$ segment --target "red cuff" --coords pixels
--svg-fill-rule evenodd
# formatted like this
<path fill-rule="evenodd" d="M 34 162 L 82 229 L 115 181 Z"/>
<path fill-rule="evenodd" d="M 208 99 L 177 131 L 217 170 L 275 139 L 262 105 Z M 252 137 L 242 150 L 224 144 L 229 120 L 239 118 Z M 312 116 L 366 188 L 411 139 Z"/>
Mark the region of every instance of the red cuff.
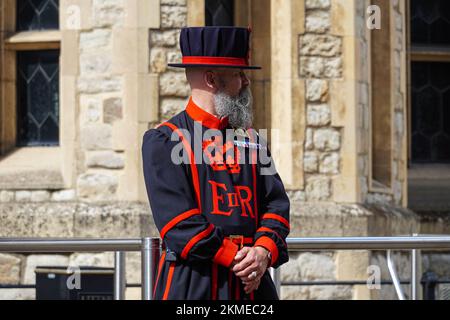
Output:
<path fill-rule="evenodd" d="M 213 262 L 222 265 L 226 267 L 229 267 L 232 263 L 238 251 L 238 245 L 234 243 L 229 239 L 224 239 L 222 244 L 213 259 Z"/>
<path fill-rule="evenodd" d="M 263 247 L 269 251 L 271 252 L 272 258 L 270 266 L 274 265 L 278 257 L 278 248 L 275 243 L 272 239 L 266 236 L 260 236 L 262 237 L 258 238 L 254 245 L 254 247 L 259 246 Z"/>

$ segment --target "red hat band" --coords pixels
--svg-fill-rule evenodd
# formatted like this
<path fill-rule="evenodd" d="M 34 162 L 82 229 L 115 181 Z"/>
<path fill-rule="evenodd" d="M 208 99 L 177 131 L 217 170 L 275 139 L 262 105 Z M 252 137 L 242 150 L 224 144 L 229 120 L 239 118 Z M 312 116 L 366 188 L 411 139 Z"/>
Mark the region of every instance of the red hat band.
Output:
<path fill-rule="evenodd" d="M 242 66 L 244 67 L 249 66 L 248 59 L 243 58 L 229 57 L 221 57 L 201 56 L 186 56 L 182 57 L 182 63 L 185 64 L 198 64 L 203 65 L 201 64 L 216 65 Z"/>

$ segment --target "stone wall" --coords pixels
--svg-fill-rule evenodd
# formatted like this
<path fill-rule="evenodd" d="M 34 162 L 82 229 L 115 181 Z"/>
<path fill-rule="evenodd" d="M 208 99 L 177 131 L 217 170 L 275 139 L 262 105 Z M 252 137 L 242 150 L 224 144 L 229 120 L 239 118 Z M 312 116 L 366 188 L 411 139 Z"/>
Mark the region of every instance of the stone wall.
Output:
<path fill-rule="evenodd" d="M 371 66 L 368 59 L 370 55 L 368 33 L 364 16 L 368 3 L 363 1 L 357 2 L 357 22 L 359 53 L 361 75 L 358 85 L 360 112 L 358 119 L 358 133 L 361 138 L 360 147 L 358 151 L 358 167 L 362 192 L 362 200 L 370 202 L 390 203 L 406 206 L 406 189 L 407 183 L 406 178 L 406 136 L 407 132 L 406 109 L 406 79 L 405 45 L 406 37 L 404 27 L 406 17 L 404 1 L 396 0 L 390 6 L 393 23 L 389 34 L 392 45 L 391 59 L 392 71 L 392 96 L 393 106 L 391 115 L 392 137 L 386 135 L 385 139 L 392 140 L 392 162 L 391 166 L 392 174 L 392 184 L 383 192 L 378 192 L 376 187 L 370 185 L 371 181 L 370 163 L 371 159 L 370 153 L 372 134 L 382 135 L 384 132 L 370 132 L 371 111 L 370 90 L 370 68 L 376 68 L 376 66 Z M 377 94 L 373 90 L 371 94 Z"/>
<path fill-rule="evenodd" d="M 92 16 L 92 24 L 79 32 L 79 75 L 77 81 L 77 88 L 79 103 L 79 130 L 80 138 L 77 155 L 77 177 L 76 186 L 78 199 L 92 201 L 115 200 L 119 182 L 118 174 L 120 169 L 124 169 L 124 150 L 114 148 L 113 137 L 113 128 L 116 122 L 123 118 L 123 100 L 124 76 L 122 72 L 118 72 L 114 59 L 114 41 L 117 41 L 117 30 L 123 27 L 125 23 L 124 19 L 126 14 L 125 5 L 123 0 L 106 1 L 102 0 L 93 0 L 91 11 L 83 13 Z"/>
<path fill-rule="evenodd" d="M 331 111 L 329 102 L 332 98 L 329 94 L 329 79 L 338 79 L 342 77 L 343 62 L 342 57 L 342 37 L 333 35 L 330 31 L 331 23 L 331 1 L 306 1 L 305 8 L 305 34 L 300 35 L 299 42 L 300 66 L 300 76 L 306 80 L 306 141 L 304 147 L 304 154 L 303 163 L 306 183 L 305 192 L 305 201 L 326 201 L 331 199 L 333 192 L 332 177 L 341 173 L 340 161 L 341 157 L 340 151 L 342 140 L 340 127 L 336 127 L 331 124 Z"/>
<path fill-rule="evenodd" d="M 336 271 L 336 252 L 329 252 L 311 253 L 307 252 L 305 253 L 292 253 L 290 256 L 290 261 L 286 264 L 282 266 L 281 273 L 281 279 L 283 282 L 328 281 L 333 281 L 337 280 Z M 352 286 L 342 285 L 329 286 L 331 285 L 301 286 L 287 285 L 281 287 L 281 298 L 288 300 L 294 299 L 297 300 L 347 300 L 352 299 L 353 294 L 353 290 Z"/>
<path fill-rule="evenodd" d="M 407 94 L 406 89 L 406 65 L 405 61 L 406 47 L 405 49 L 407 37 L 405 27 L 407 17 L 405 9 L 405 2 L 398 0 L 393 2 L 393 11 L 394 27 L 392 28 L 393 36 L 393 65 L 394 97 L 393 102 L 394 106 L 393 119 L 393 161 L 392 165 L 393 175 L 393 197 L 394 203 L 401 205 L 407 205 L 406 196 L 407 181 L 406 177 L 407 163 L 406 145 L 407 141 L 407 109 L 406 98 Z"/>
<path fill-rule="evenodd" d="M 151 30 L 150 35 L 150 45 L 151 49 L 150 58 L 150 66 L 151 72 L 157 75 L 159 79 L 159 98 L 160 96 L 159 110 L 160 122 L 167 120 L 184 109 L 187 102 L 187 98 L 190 94 L 189 87 L 185 76 L 184 69 L 167 67 L 167 63 L 180 63 L 182 58 L 179 46 L 179 35 L 181 28 L 187 26 L 187 7 L 186 0 L 181 0 L 177 1 L 171 0 L 162 0 L 160 9 L 161 11 L 161 28 L 157 30 Z"/>
<path fill-rule="evenodd" d="M 356 36 L 357 46 L 359 54 L 355 58 L 357 62 L 360 72 L 357 83 L 358 102 L 357 129 L 360 139 L 359 146 L 357 152 L 358 173 L 360 186 L 361 200 L 365 202 L 369 192 L 371 160 L 370 156 L 371 148 L 371 140 L 370 129 L 371 125 L 370 92 L 370 54 L 371 56 L 369 37 L 370 31 L 367 29 L 365 15 L 367 6 L 369 5 L 369 1 L 356 1 L 356 15 L 355 19 L 356 27 Z"/>

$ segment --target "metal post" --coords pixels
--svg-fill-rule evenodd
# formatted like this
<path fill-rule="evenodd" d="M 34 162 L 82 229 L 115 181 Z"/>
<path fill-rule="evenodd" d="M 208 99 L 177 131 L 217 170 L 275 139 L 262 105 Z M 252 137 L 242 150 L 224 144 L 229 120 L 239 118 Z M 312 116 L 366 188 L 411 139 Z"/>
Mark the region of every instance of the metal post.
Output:
<path fill-rule="evenodd" d="M 417 274 L 418 264 L 417 255 L 418 251 L 417 249 L 413 249 L 412 251 L 411 249 L 411 300 L 417 300 L 418 286 L 418 279 Z M 412 237 L 417 237 L 418 234 L 413 234 Z"/>
<path fill-rule="evenodd" d="M 280 297 L 281 281 L 280 270 L 279 268 L 275 269 L 276 268 L 270 268 L 269 271 L 275 286 L 278 296 L 279 297 Z"/>
<path fill-rule="evenodd" d="M 417 264 L 416 266 L 417 260 L 417 249 L 413 249 L 412 251 L 411 249 L 411 300 L 417 300 L 416 290 L 417 286 L 416 282 L 417 278 L 417 268 L 416 270 Z"/>
<path fill-rule="evenodd" d="M 142 300 L 153 300 L 153 293 L 152 289 L 154 286 L 154 281 L 156 272 L 160 257 L 160 238 L 149 238 L 147 237 L 142 239 L 141 260 L 142 258 L 142 284 L 141 288 L 142 292 Z"/>
<path fill-rule="evenodd" d="M 115 253 L 115 261 L 114 284 L 114 300 L 124 300 L 125 298 L 126 281 L 125 264 L 125 252 L 117 251 Z"/>

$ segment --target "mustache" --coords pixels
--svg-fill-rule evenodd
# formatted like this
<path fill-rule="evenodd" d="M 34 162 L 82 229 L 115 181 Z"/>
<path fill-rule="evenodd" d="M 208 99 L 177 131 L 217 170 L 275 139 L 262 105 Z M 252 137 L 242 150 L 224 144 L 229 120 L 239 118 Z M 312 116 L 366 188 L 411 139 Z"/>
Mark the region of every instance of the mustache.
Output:
<path fill-rule="evenodd" d="M 216 112 L 220 117 L 228 117 L 228 121 L 231 126 L 235 128 L 242 128 L 247 129 L 251 127 L 253 122 L 253 109 L 252 111 L 253 99 L 252 94 L 250 88 L 246 87 L 238 96 L 234 97 L 230 96 L 223 92 L 217 93 L 214 97 L 215 102 Z"/>

